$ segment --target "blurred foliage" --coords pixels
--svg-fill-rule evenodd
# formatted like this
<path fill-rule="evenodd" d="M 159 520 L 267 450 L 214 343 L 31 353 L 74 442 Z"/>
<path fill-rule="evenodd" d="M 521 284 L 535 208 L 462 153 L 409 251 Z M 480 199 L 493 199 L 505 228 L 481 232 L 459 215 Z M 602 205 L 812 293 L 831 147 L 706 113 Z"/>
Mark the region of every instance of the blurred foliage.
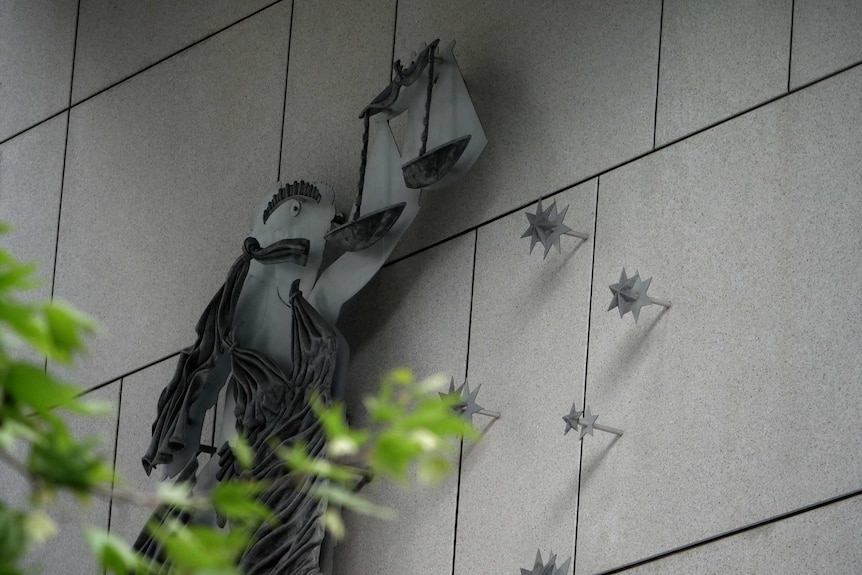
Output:
<path fill-rule="evenodd" d="M 258 524 L 278 520 L 256 497 L 268 487 L 263 483 L 245 480 L 222 483 L 208 493 L 196 493 L 187 485 L 164 484 L 157 494 L 127 492 L 115 486 L 112 469 L 100 455 L 96 439 L 75 439 L 65 422 L 70 415 L 89 417 L 111 412 L 111 406 L 85 398 L 78 387 L 60 380 L 26 357 L 40 357 L 68 366 L 84 349 L 84 338 L 95 330 L 93 321 L 70 306 L 59 301 L 29 301 L 20 295 L 38 286 L 33 277 L 35 265 L 20 263 L 0 246 L 0 462 L 24 477 L 30 489 L 27 501 L 0 501 L 0 575 L 23 575 L 22 561 L 31 546 L 48 544 L 59 528 L 47 512 L 59 492 L 68 492 L 85 501 L 93 497 L 119 499 L 154 509 L 168 504 L 190 513 L 201 512 L 217 513 L 229 521 L 230 529 L 185 525 L 173 518 L 149 527 L 178 575 L 239 574 L 235 564 Z M 479 437 L 470 424 L 453 410 L 458 398 L 437 394 L 449 381 L 440 375 L 417 383 L 412 373 L 401 368 L 386 375 L 377 394 L 365 399 L 369 428 L 359 430 L 349 428 L 342 404 L 326 405 L 316 397 L 313 406 L 328 439 L 326 458 L 310 458 L 303 445 L 275 449 L 277 454 L 296 475 L 320 477 L 325 481 L 302 482 L 311 497 L 328 502 L 324 518 L 327 529 L 340 538 L 345 533 L 340 508 L 387 519 L 394 513 L 359 496 L 358 489 L 373 477 L 407 483 L 412 476 L 411 467 L 421 483 L 437 483 L 450 469 L 454 439 Z M 95 558 L 111 574 L 150 573 L 157 569 L 134 552 L 127 542 L 95 527 L 80 525 Z M 231 445 L 237 463 L 248 469 L 256 457 L 245 441 L 238 437 Z M 0 236 L 7 228 L 0 222 Z"/>

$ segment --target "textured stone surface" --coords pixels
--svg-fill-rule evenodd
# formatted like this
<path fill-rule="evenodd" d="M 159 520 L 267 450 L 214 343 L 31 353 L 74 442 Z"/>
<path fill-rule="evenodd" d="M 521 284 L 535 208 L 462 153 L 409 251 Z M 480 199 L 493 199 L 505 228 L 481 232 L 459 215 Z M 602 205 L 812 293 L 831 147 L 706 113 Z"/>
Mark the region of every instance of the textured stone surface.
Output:
<path fill-rule="evenodd" d="M 629 575 L 643 575 L 656 574 L 669 575 L 697 573 L 706 575 L 728 573 L 792 573 L 805 574 L 840 573 L 849 574 L 862 572 L 862 497 L 857 497 L 837 503 L 681 553 L 623 572 Z"/>
<path fill-rule="evenodd" d="M 5 0 L 0 6 L 0 141 L 60 111 L 68 105 L 72 68 L 77 2 L 73 0 Z"/>
<path fill-rule="evenodd" d="M 856 0 L 795 0 L 790 88 L 795 88 L 848 66 L 862 61 L 862 4 Z"/>
<path fill-rule="evenodd" d="M 862 170 L 857 153 L 862 145 L 862 70 L 855 70 L 733 120 L 600 178 L 587 399 L 604 423 L 625 429 L 625 435 L 611 447 L 609 436 L 600 433 L 584 447 L 577 553 L 577 572 L 593 572 L 629 562 L 859 488 L 862 393 L 862 358 L 857 352 L 862 318 L 841 287 L 862 282 L 862 235 L 860 229 Z M 653 278 L 650 294 L 674 302 L 668 312 L 657 306 L 643 309 L 639 324 L 605 311 L 611 295 L 606 285 L 616 282 L 622 267 Z"/>
<path fill-rule="evenodd" d="M 290 12 L 290 3 L 282 2 L 74 109 L 71 116 L 55 293 L 74 302 L 98 320 L 101 330 L 79 372 L 79 381 L 103 382 L 193 343 L 196 320 L 238 256 L 255 207 L 270 190 L 276 178 Z"/>
<path fill-rule="evenodd" d="M 66 124 L 65 113 L 11 140 L 0 146 L 0 221 L 7 223 L 11 229 L 9 234 L 0 237 L 0 245 L 21 261 L 35 262 L 38 266 L 36 275 L 42 285 L 32 294 L 41 298 L 50 297 L 60 196 Z"/>
<path fill-rule="evenodd" d="M 399 4 L 395 57 L 404 60 L 422 43 L 439 37 L 443 44 L 456 40 L 455 54 L 488 139 L 488 146 L 469 174 L 451 188 L 425 194 L 424 210 L 394 255 L 405 254 L 504 213 L 536 197 L 564 187 L 652 148 L 661 0 L 613 2 L 591 1 L 529 3 L 489 0 L 471 2 L 402 0 Z"/>
<path fill-rule="evenodd" d="M 72 101 L 76 102 L 122 79 L 265 6 L 273 0 L 252 0 L 241 2 L 226 0 L 197 0 L 178 2 L 167 0 L 148 0 L 132 2 L 118 2 L 111 0 L 81 0 L 77 43 L 75 51 L 75 71 Z M 287 4 L 291 0 L 282 0 Z"/>
<path fill-rule="evenodd" d="M 351 0 L 328 1 L 310 0 L 296 3 L 289 64 L 281 168 L 281 179 L 286 182 L 299 180 L 327 182 L 335 190 L 337 210 L 348 213 L 354 202 L 359 174 L 363 127 L 359 114 L 389 82 L 395 7 L 395 1 Z"/>
<path fill-rule="evenodd" d="M 474 234 L 470 234 L 388 267 L 345 307 L 341 324 L 343 333 L 351 344 L 352 358 L 349 371 L 347 394 L 348 413 L 352 425 L 365 425 L 362 396 L 375 392 L 382 376 L 391 369 L 401 366 L 409 367 L 420 377 L 443 371 L 461 379 L 465 375 L 474 245 Z M 348 538 L 336 547 L 334 569 L 335 575 L 442 575 L 451 573 L 457 482 L 457 475 L 452 474 L 438 489 L 419 486 L 401 488 L 381 481 L 374 481 L 361 492 L 373 501 L 393 508 L 398 514 L 398 520 L 388 522 L 347 514 L 345 518 Z"/>
<path fill-rule="evenodd" d="M 577 431 L 564 436 L 565 425 L 561 418 L 573 404 L 582 405 L 592 251 L 592 241 L 563 236 L 560 254 L 554 248 L 543 261 L 541 243 L 529 254 L 530 240 L 519 238 L 527 227 L 523 210 L 479 229 L 478 237 L 468 376 L 471 387 L 480 386 L 479 404 L 503 415 L 489 427 L 481 443 L 465 447 L 461 478 L 455 574 L 495 575 L 515 572 L 521 567 L 531 566 L 537 548 L 558 553 L 560 564 L 572 555 L 577 505 L 579 444 Z M 574 230 L 593 234 L 597 182 L 593 180 L 555 196 L 559 209 L 569 206 L 564 223 Z M 473 420 L 482 429 L 490 420 L 477 415 Z"/>
<path fill-rule="evenodd" d="M 787 91 L 787 82 L 791 19 L 791 0 L 712 2 L 708 0 L 666 0 L 664 4 L 656 129 L 656 145 L 662 145 Z"/>

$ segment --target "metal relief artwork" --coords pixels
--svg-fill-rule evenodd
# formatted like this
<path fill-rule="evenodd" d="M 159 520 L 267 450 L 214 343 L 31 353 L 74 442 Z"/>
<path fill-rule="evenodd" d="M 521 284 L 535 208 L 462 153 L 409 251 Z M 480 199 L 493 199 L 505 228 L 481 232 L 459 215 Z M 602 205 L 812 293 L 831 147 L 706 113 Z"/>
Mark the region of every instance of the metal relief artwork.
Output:
<path fill-rule="evenodd" d="M 520 568 L 521 575 L 567 575 L 568 573 L 571 558 L 567 559 L 565 563 L 558 567 L 556 565 L 556 556 L 551 551 L 547 563 L 543 562 L 540 550 L 537 550 L 536 557 L 532 569 Z"/>
<path fill-rule="evenodd" d="M 618 308 L 621 318 L 631 310 L 637 324 L 640 308 L 654 304 L 667 308 L 671 307 L 671 302 L 650 297 L 646 294 L 652 278 L 641 280 L 638 273 L 628 279 L 624 267 L 618 283 L 609 286 L 613 295 L 608 311 Z"/>
<path fill-rule="evenodd" d="M 240 476 L 267 481 L 270 487 L 258 497 L 274 510 L 279 521 L 260 525 L 238 565 L 248 575 L 316 575 L 327 570 L 322 550 L 324 505 L 304 495 L 315 479 L 294 479 L 272 450 L 303 441 L 312 456 L 324 453 L 325 436 L 309 402 L 316 396 L 326 402 L 343 397 L 349 349 L 336 326 L 342 306 L 375 276 L 419 212 L 420 191 L 454 182 L 476 161 L 487 141 L 452 53 L 452 44 L 439 53 L 436 40 L 406 69 L 396 63 L 396 80 L 360 115 L 364 122 L 361 174 L 355 205 L 348 224 L 334 209 L 334 191 L 326 185 L 300 181 L 275 187 L 255 212 L 252 226 L 224 283 L 206 307 L 197 324 L 195 344 L 181 352 L 174 375 L 160 395 L 149 447 L 141 460 L 147 473 L 160 466 L 164 478 L 190 482 L 196 490 L 208 490 L 221 481 Z M 224 411 L 218 414 L 222 438 L 215 457 L 199 466 L 198 455 L 207 450 L 200 441 L 205 414 L 216 406 L 221 389 L 226 389 Z M 170 518 L 189 523 L 224 523 L 222 518 L 191 515 L 166 506 L 156 511 L 153 518 L 161 524 Z M 242 470 L 235 460 L 229 443 L 240 433 L 256 452 L 252 469 Z M 411 112 L 405 147 L 400 154 L 387 121 L 407 110 Z M 144 529 L 134 547 L 157 562 L 165 560 L 160 545 Z M 346 252 L 321 271 L 325 243 L 342 248 Z M 464 409 L 477 411 L 475 391 Z M 375 129 L 374 144 L 368 149 L 369 131 Z M 171 573 L 170 564 L 158 572 Z"/>
<path fill-rule="evenodd" d="M 455 395 L 460 401 L 451 408 L 455 411 L 460 414 L 472 424 L 472 416 L 475 414 L 485 415 L 494 419 L 499 419 L 500 413 L 487 410 L 476 402 L 477 396 L 481 387 L 481 384 L 471 392 L 467 380 L 456 389 L 454 385 L 454 378 L 450 378 L 450 387 L 446 393 L 438 393 L 442 397 Z"/>
<path fill-rule="evenodd" d="M 547 209 L 543 209 L 541 199 L 537 201 L 536 214 L 526 213 L 529 224 L 528 228 L 521 237 L 531 239 L 530 252 L 531 254 L 536 244 L 540 242 L 545 249 L 543 259 L 547 257 L 552 245 L 556 245 L 559 254 L 561 252 L 560 239 L 562 235 L 577 237 L 583 240 L 588 239 L 588 234 L 574 231 L 562 223 L 568 209 L 568 204 L 561 212 L 557 212 L 556 199 Z"/>
<path fill-rule="evenodd" d="M 561 417 L 566 424 L 564 435 L 567 435 L 570 430 L 580 430 L 579 440 L 582 440 L 588 434 L 592 436 L 594 429 L 614 434 L 619 436 L 623 436 L 623 431 L 615 428 L 595 423 L 599 415 L 592 414 L 589 406 L 585 407 L 585 411 L 577 411 L 574 402 L 569 413 Z"/>

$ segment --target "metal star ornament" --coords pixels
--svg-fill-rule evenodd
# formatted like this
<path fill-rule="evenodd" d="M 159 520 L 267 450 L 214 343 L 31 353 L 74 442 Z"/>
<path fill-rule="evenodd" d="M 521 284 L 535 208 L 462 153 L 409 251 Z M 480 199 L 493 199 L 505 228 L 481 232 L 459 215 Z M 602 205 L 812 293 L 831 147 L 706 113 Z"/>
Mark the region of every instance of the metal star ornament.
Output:
<path fill-rule="evenodd" d="M 476 402 L 477 397 L 481 384 L 471 392 L 467 380 L 456 389 L 454 385 L 454 378 L 450 378 L 450 387 L 446 393 L 439 393 L 440 397 L 445 397 L 454 395 L 458 398 L 458 402 L 453 406 L 453 410 L 466 418 L 472 423 L 472 415 L 477 414 L 486 415 L 495 419 L 500 417 L 499 413 L 487 410 Z"/>
<path fill-rule="evenodd" d="M 624 267 L 618 283 L 609 286 L 613 298 L 607 311 L 617 308 L 622 318 L 626 313 L 631 312 L 637 324 L 641 308 L 654 304 L 668 308 L 672 306 L 670 302 L 653 298 L 646 294 L 652 279 L 641 280 L 638 272 L 633 276 L 628 278 Z"/>
<path fill-rule="evenodd" d="M 547 208 L 543 210 L 541 198 L 537 201 L 536 214 L 526 213 L 529 224 L 528 228 L 521 237 L 531 239 L 530 254 L 537 243 L 541 243 L 545 249 L 543 259 L 547 257 L 551 247 L 555 245 L 561 254 L 561 248 L 560 239 L 562 235 L 568 235 L 578 237 L 584 240 L 588 238 L 587 234 L 572 231 L 569 227 L 562 223 L 569 206 L 564 207 L 561 213 L 557 211 L 556 200 Z"/>
<path fill-rule="evenodd" d="M 551 551 L 547 564 L 542 561 L 540 549 L 537 552 L 533 568 L 531 569 L 520 568 L 521 575 L 567 575 L 568 573 L 571 558 L 567 559 L 565 563 L 559 567 L 556 566 L 556 556 Z"/>
<path fill-rule="evenodd" d="M 566 425 L 563 435 L 567 435 L 570 430 L 579 430 L 579 440 L 582 441 L 584 437 L 588 434 L 592 436 L 594 429 L 611 433 L 622 436 L 624 431 L 612 427 L 601 425 L 596 423 L 598 416 L 592 414 L 589 406 L 585 407 L 585 411 L 577 411 L 574 402 L 569 413 L 562 417 Z"/>

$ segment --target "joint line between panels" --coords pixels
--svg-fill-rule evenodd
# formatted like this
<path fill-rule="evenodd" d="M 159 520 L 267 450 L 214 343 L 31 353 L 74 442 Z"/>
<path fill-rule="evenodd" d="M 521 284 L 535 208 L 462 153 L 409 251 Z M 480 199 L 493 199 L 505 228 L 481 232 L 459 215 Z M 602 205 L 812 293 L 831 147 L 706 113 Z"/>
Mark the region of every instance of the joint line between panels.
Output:
<path fill-rule="evenodd" d="M 659 97 L 660 75 L 661 53 L 663 30 L 663 22 L 664 0 L 661 1 L 660 16 L 660 20 L 659 39 L 658 50 L 657 67 L 655 101 L 653 135 L 653 150 L 656 146 L 657 117 Z"/>
<path fill-rule="evenodd" d="M 390 78 L 390 82 L 394 77 L 394 69 L 393 64 L 395 57 L 396 40 L 397 36 L 398 12 L 398 0 L 395 0 L 394 20 L 393 27 L 392 46 L 391 53 L 391 57 L 389 62 L 388 71 Z"/>
<path fill-rule="evenodd" d="M 589 361 L 589 351 L 591 324 L 593 287 L 595 271 L 596 239 L 598 220 L 598 214 L 600 183 L 600 176 L 596 180 L 595 211 L 593 233 L 593 247 L 591 264 L 590 283 L 586 345 L 585 358 L 585 365 L 583 395 L 583 403 L 582 408 L 585 409 L 586 403 L 587 385 Z M 572 556 L 573 560 L 573 573 L 577 573 L 577 547 L 579 520 L 579 515 L 581 499 L 582 470 L 583 454 L 583 443 L 582 440 L 579 444 L 578 471 L 578 480 L 575 525 L 574 539 Z"/>
<path fill-rule="evenodd" d="M 93 93 L 72 104 L 71 99 L 71 87 L 69 106 L 46 117 L 21 130 L 7 137 L 0 139 L 0 145 L 5 143 L 49 121 L 66 112 L 127 81 L 213 37 L 286 0 L 275 0 L 269 4 L 260 8 L 236 21 L 229 24 L 218 30 L 214 31 L 178 50 L 165 56 L 141 69 L 128 75 Z M 75 44 L 77 41 L 77 18 L 76 21 L 76 37 Z"/>
<path fill-rule="evenodd" d="M 474 232 L 474 244 L 471 281 L 467 336 L 465 368 L 464 377 L 466 381 L 469 373 L 469 358 L 472 328 L 473 302 L 475 290 L 476 261 L 478 238 L 478 230 Z M 456 494 L 455 517 L 453 539 L 452 566 L 452 575 L 455 575 L 457 546 L 458 518 L 459 513 L 463 455 L 463 437 L 460 442 L 459 452 Z"/>
<path fill-rule="evenodd" d="M 475 284 L 477 247 L 478 241 L 478 229 L 474 233 L 474 244 L 471 281 L 470 294 L 470 300 L 468 319 L 467 344 L 464 377 L 467 378 L 469 373 L 469 363 L 472 326 L 473 305 Z"/>
<path fill-rule="evenodd" d="M 839 70 L 795 88 L 790 91 L 771 98 L 765 101 L 680 137 L 647 151 L 634 156 L 555 190 L 539 197 L 544 200 L 621 168 L 650 156 L 726 123 L 771 104 L 858 67 L 862 66 L 862 60 L 849 65 Z M 385 263 L 383 267 L 387 267 L 434 248 L 522 210 L 530 208 L 536 202 L 534 198 L 529 201 L 488 219 L 471 226 Z"/>
<path fill-rule="evenodd" d="M 77 4 L 73 45 L 73 55 L 70 76 L 70 83 L 66 111 L 66 126 L 64 140 L 63 160 L 61 170 L 61 176 L 55 236 L 55 247 L 52 268 L 52 272 L 50 296 L 51 301 L 54 300 L 56 280 L 57 262 L 59 248 L 61 217 L 62 213 L 68 146 L 71 117 L 72 100 L 73 94 L 77 43 L 79 27 L 81 0 Z M 45 366 L 47 372 L 47 358 Z"/>
<path fill-rule="evenodd" d="M 149 368 L 154 366 L 162 362 L 170 359 L 182 353 L 182 350 L 178 350 L 163 357 L 131 370 L 111 379 L 86 389 L 79 394 L 78 397 L 82 396 L 102 388 Z"/>
<path fill-rule="evenodd" d="M 597 575 L 610 575 L 622 572 L 687 551 L 727 538 L 734 536 L 797 516 L 857 497 L 862 496 L 862 488 L 857 490 L 834 497 L 781 514 L 734 529 L 688 544 L 605 571 L 601 572 Z"/>
<path fill-rule="evenodd" d="M 119 381 L 119 388 L 117 404 L 117 413 L 115 429 L 115 437 L 113 453 L 111 488 L 111 497 L 109 501 L 107 525 L 107 532 L 110 533 L 112 525 L 113 494 L 115 483 L 117 460 L 118 447 L 119 431 L 123 390 L 123 381 L 122 377 Z"/>
<path fill-rule="evenodd" d="M 291 9 L 289 29 L 289 33 L 286 62 L 285 68 L 284 93 L 282 107 L 282 119 L 279 144 L 277 176 L 276 181 L 281 182 L 281 169 L 286 119 L 286 109 L 288 86 L 289 69 L 290 55 L 293 42 L 293 28 L 294 18 L 295 0 L 291 0 Z"/>
<path fill-rule="evenodd" d="M 794 31 L 795 9 L 795 0 L 792 0 L 791 9 L 790 28 L 789 51 L 788 59 L 787 90 L 788 94 L 790 91 L 791 82 L 792 60 L 793 36 Z"/>
<path fill-rule="evenodd" d="M 458 469 L 455 506 L 455 517 L 453 535 L 452 564 L 451 574 L 455 575 L 456 562 L 457 544 L 458 520 L 460 500 L 461 479 L 462 475 L 463 447 L 463 436 L 460 441 L 458 464 Z"/>

